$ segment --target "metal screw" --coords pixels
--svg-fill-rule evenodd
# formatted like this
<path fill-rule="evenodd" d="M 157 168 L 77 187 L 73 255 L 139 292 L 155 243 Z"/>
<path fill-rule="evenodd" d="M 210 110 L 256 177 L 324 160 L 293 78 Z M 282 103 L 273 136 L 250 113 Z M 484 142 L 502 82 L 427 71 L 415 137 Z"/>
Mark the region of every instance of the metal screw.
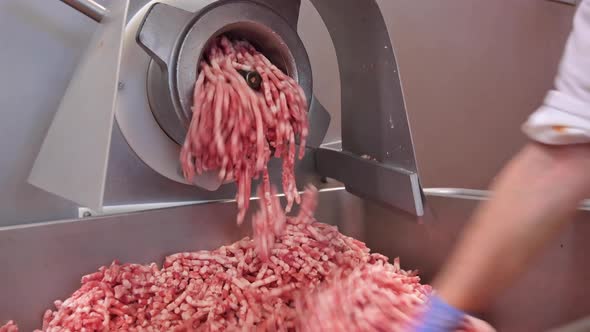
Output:
<path fill-rule="evenodd" d="M 256 71 L 237 70 L 243 76 L 250 88 L 254 89 L 255 90 L 259 90 L 261 86 L 262 82 L 262 78 L 260 74 Z"/>
<path fill-rule="evenodd" d="M 123 89 L 125 85 L 123 82 L 118 82 L 118 90 L 123 90 Z"/>
<path fill-rule="evenodd" d="M 91 212 L 87 211 L 83 213 L 83 217 L 85 218 L 90 217 L 92 216 Z"/>

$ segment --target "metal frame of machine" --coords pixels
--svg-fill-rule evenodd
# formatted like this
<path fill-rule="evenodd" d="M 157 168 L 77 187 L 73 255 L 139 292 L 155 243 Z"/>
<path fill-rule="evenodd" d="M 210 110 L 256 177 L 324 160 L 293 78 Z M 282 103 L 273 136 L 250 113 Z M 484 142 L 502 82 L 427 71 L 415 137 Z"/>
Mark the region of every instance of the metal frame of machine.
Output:
<path fill-rule="evenodd" d="M 314 149 L 316 168 L 320 175 L 342 181 L 349 192 L 396 207 L 418 216 L 424 215 L 423 197 L 397 65 L 387 28 L 377 3 L 372 0 L 363 2 L 363 11 L 358 13 L 358 0 L 316 0 L 312 1 L 325 21 L 335 46 L 340 72 L 342 96 L 342 148 L 338 150 L 320 147 L 330 122 L 330 116 L 317 100 L 311 96 L 311 70 L 305 50 L 296 33 L 300 1 L 290 1 L 287 7 L 281 0 L 222 0 L 213 2 L 194 13 L 163 4 L 151 5 L 138 29 L 137 41 L 159 66 L 150 65 L 147 88 L 150 105 L 157 122 L 170 138 L 178 144 L 183 141 L 190 113 L 190 98 L 196 75 L 196 60 L 211 37 L 230 27 L 235 31 L 255 38 L 258 45 L 277 43 L 286 48 L 276 59 L 287 59 L 286 68 L 293 66 L 293 72 L 311 101 L 310 120 L 311 133 L 308 147 Z M 106 170 L 94 166 L 106 163 L 104 154 L 98 156 L 99 162 L 90 162 L 86 159 L 68 161 L 68 168 L 63 165 L 65 158 L 55 158 L 56 150 L 73 154 L 91 150 L 96 146 L 108 146 L 110 142 L 110 126 L 97 127 L 86 135 L 92 138 L 91 142 L 64 141 L 63 135 L 50 135 L 56 132 L 66 132 L 71 128 L 79 128 L 82 116 L 77 121 L 71 106 L 80 103 L 66 101 L 82 97 L 83 93 L 76 90 L 64 99 L 31 173 L 30 181 L 41 188 L 97 210 L 101 210 Z M 206 174 L 207 181 L 196 180 L 195 185 L 213 190 L 220 186 L 211 183 L 212 175 Z M 89 174 L 96 179 L 93 186 L 80 186 L 82 173 L 86 178 Z M 110 110 L 105 117 L 112 120 L 114 112 Z M 91 80 L 89 76 L 80 78 L 82 82 Z M 170 158 L 162 153 L 158 159 Z M 89 5 L 73 8 L 94 8 Z M 55 182 L 56 178 L 69 180 Z M 252 23 L 260 28 L 251 28 Z"/>

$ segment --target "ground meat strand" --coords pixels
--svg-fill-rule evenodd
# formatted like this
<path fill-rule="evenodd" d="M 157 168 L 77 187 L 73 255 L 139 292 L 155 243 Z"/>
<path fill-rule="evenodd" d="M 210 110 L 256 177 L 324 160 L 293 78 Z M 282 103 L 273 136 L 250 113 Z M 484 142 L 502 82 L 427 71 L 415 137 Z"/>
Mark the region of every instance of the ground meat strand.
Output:
<path fill-rule="evenodd" d="M 248 42 L 231 40 L 223 35 L 212 42 L 199 66 L 200 70 L 194 91 L 191 123 L 184 143 L 181 149 L 180 160 L 184 176 L 187 180 L 192 182 L 194 176 L 208 170 L 215 170 L 219 172 L 219 178 L 224 181 L 236 181 L 238 190 L 236 196 L 239 211 L 237 217 L 238 223 L 242 223 L 249 205 L 252 179 L 266 172 L 266 166 L 271 156 L 271 149 L 274 149 L 274 156 L 283 159 L 282 179 L 284 192 L 287 199 L 286 212 L 290 211 L 294 203 L 300 201 L 295 181 L 294 168 L 296 156 L 296 137 L 300 138 L 299 158 L 303 157 L 305 150 L 305 143 L 309 132 L 307 116 L 308 105 L 304 92 L 297 82 L 277 68 Z M 251 88 L 237 70 L 256 71 L 262 76 L 261 91 L 256 91 Z M 262 195 L 270 195 L 270 186 L 265 186 Z"/>
<path fill-rule="evenodd" d="M 255 213 L 252 219 L 254 234 L 254 242 L 257 253 L 262 262 L 267 262 L 271 254 L 276 239 L 282 235 L 286 226 L 286 217 L 282 210 L 279 198 L 276 194 L 276 190 L 274 187 L 268 190 L 270 183 L 267 176 L 263 176 L 263 184 L 259 189 L 259 195 L 261 198 L 261 209 Z M 299 212 L 292 222 L 299 224 L 308 224 L 313 222 L 313 215 L 317 206 L 317 190 L 314 186 L 310 185 L 305 190 Z"/>

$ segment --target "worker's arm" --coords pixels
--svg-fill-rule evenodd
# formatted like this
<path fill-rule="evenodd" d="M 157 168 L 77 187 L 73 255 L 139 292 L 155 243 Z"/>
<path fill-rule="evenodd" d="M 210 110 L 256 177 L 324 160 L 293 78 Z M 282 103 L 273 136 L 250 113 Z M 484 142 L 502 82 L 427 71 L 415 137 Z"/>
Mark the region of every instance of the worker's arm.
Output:
<path fill-rule="evenodd" d="M 417 331 L 423 332 L 452 331 L 462 322 L 465 312 L 482 309 L 506 286 L 525 270 L 536 253 L 570 221 L 580 201 L 590 193 L 590 145 L 551 146 L 531 142 L 503 170 L 493 186 L 493 196 L 491 200 L 481 205 L 464 232 L 452 256 L 435 281 L 434 286 L 437 292 Z"/>
<path fill-rule="evenodd" d="M 433 284 L 438 291 L 429 308 L 416 331 L 452 331 L 459 325 L 462 312 L 485 308 L 495 296 L 523 272 L 534 257 L 572 218 L 580 201 L 590 194 L 590 146 L 583 143 L 590 143 L 590 0 L 584 0 L 579 6 L 574 22 L 574 28 L 568 41 L 555 83 L 556 89 L 548 94 L 542 107 L 534 113 L 522 128 L 535 143 L 530 143 L 505 167 L 492 186 L 493 198 L 479 207 L 461 238 L 453 254 Z"/>
<path fill-rule="evenodd" d="M 484 308 L 492 299 L 500 291 L 529 266 L 530 259 L 571 220 L 579 203 L 590 191 L 590 145 L 576 145 L 555 147 L 533 143 L 525 147 L 507 166 L 499 176 L 493 187 L 493 198 L 481 206 L 473 217 L 473 221 L 464 232 L 454 254 L 433 285 L 443 300 L 454 307 L 466 311 Z"/>

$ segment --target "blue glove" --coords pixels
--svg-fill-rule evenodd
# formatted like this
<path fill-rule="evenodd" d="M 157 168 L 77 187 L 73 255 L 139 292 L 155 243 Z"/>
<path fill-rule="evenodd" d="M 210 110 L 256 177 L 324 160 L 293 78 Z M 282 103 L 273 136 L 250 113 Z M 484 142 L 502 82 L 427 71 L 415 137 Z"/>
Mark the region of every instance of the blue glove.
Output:
<path fill-rule="evenodd" d="M 460 325 L 464 319 L 465 313 L 460 310 L 453 307 L 445 302 L 437 296 L 431 296 L 429 303 L 429 309 L 423 314 L 414 331 L 415 332 L 451 332 L 456 330 Z"/>

